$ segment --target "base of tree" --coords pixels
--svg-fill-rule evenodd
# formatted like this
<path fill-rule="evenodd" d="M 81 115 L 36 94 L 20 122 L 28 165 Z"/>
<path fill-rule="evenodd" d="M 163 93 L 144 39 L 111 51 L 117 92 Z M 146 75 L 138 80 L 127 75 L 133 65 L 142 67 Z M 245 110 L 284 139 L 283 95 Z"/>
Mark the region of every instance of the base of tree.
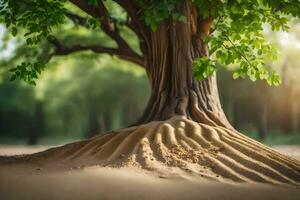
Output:
<path fill-rule="evenodd" d="M 122 167 L 133 166 L 161 173 L 176 173 L 177 170 L 183 171 L 187 174 L 219 180 L 230 180 L 242 182 L 259 182 L 275 184 L 286 184 L 299 185 L 300 181 L 300 162 L 296 160 L 280 154 L 258 142 L 251 139 L 237 132 L 219 127 L 215 127 L 197 123 L 181 116 L 175 116 L 168 120 L 164 121 L 157 121 L 138 126 L 118 130 L 118 131 L 101 136 L 97 136 L 90 139 L 65 145 L 61 147 L 53 148 L 43 152 L 21 157 L 1 159 L 3 164 L 11 164 L 16 163 L 29 162 L 41 167 L 50 165 L 55 168 L 78 168 L 96 165 L 115 167 Z"/>

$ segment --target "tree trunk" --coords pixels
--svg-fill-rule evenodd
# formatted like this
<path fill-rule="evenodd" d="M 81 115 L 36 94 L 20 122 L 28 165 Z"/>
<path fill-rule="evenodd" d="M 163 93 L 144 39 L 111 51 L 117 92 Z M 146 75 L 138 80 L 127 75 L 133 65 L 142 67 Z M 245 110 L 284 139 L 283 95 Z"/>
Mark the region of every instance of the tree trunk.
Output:
<path fill-rule="evenodd" d="M 194 78 L 192 72 L 192 63 L 195 58 L 204 56 L 208 56 L 208 49 L 206 44 L 204 44 L 203 39 L 209 32 L 211 21 L 210 19 L 203 20 L 197 17 L 195 8 L 190 6 L 188 2 L 181 6 L 182 13 L 189 17 L 188 22 L 184 23 L 171 21 L 167 21 L 161 24 L 157 31 L 151 33 L 148 42 L 146 64 L 147 73 L 152 89 L 152 93 L 145 111 L 141 118 L 137 124 L 146 123 L 152 121 L 159 121 L 166 120 L 176 115 L 186 116 L 187 118 L 196 122 L 203 123 L 214 126 L 220 126 L 232 129 L 225 116 L 220 104 L 217 86 L 216 77 L 212 76 L 200 82 Z"/>

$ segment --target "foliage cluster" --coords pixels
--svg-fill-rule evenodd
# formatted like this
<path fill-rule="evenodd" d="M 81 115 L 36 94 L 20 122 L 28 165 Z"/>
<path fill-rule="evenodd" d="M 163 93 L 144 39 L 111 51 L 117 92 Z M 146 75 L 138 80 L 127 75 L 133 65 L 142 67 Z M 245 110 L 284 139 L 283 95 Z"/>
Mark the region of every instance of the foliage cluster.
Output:
<path fill-rule="evenodd" d="M 286 31 L 288 28 L 288 18 L 293 17 L 299 18 L 300 14 L 300 4 L 299 0 L 191 0 L 198 10 L 200 18 L 205 19 L 209 18 L 213 20 L 213 27 L 209 36 L 205 38 L 205 42 L 209 44 L 210 58 L 204 57 L 196 58 L 194 65 L 195 76 L 201 80 L 214 73 L 217 69 L 216 64 L 218 62 L 224 65 L 236 64 L 240 66 L 233 74 L 234 79 L 241 77 L 248 77 L 254 81 L 258 79 L 265 80 L 270 84 L 277 85 L 281 83 L 280 78 L 277 73 L 270 71 L 265 61 L 276 59 L 276 52 L 271 44 L 266 41 L 263 35 L 263 30 L 264 26 L 271 26 L 272 30 L 277 31 Z M 16 36 L 20 32 L 24 32 L 23 37 L 25 37 L 27 45 L 40 45 L 45 39 L 52 40 L 53 29 L 60 27 L 67 22 L 66 17 L 71 8 L 67 0 L 0 0 L 0 9 L 1 19 L 11 31 L 12 35 Z M 165 20 L 171 20 L 183 23 L 187 23 L 187 17 L 182 14 L 178 8 L 183 0 L 136 0 L 139 10 L 139 15 L 142 16 L 141 20 L 155 32 L 161 22 Z M 12 79 L 20 78 L 32 84 L 37 76 L 44 67 L 48 59 L 33 62 L 23 63 L 12 70 L 14 74 Z M 96 19 L 89 16 L 87 28 L 95 29 L 100 26 L 102 18 Z M 88 4 L 96 8 L 100 5 L 97 0 L 87 0 Z M 106 0 L 106 6 L 111 10 L 119 8 L 115 6 L 107 6 L 113 4 L 113 0 Z"/>

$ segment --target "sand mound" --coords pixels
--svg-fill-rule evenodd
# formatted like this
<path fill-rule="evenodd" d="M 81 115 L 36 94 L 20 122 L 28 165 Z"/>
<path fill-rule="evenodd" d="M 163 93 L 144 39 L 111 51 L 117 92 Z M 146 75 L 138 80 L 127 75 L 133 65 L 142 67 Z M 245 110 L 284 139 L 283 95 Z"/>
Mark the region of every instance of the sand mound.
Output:
<path fill-rule="evenodd" d="M 5 162 L 6 164 L 18 162 L 23 163 L 30 163 L 47 170 L 47 166 L 51 166 L 51 169 L 55 169 L 84 168 L 88 166 L 95 165 L 117 167 L 130 167 L 132 166 L 168 175 L 186 175 L 199 176 L 221 181 L 259 182 L 277 184 L 283 183 L 297 185 L 300 183 L 300 162 L 291 158 L 280 154 L 257 142 L 243 135 L 233 131 L 217 127 L 196 123 L 183 117 L 177 116 L 165 121 L 153 122 L 139 126 L 119 130 L 116 132 L 55 148 L 39 153 L 28 156 L 20 157 L 17 159 L 7 158 Z"/>

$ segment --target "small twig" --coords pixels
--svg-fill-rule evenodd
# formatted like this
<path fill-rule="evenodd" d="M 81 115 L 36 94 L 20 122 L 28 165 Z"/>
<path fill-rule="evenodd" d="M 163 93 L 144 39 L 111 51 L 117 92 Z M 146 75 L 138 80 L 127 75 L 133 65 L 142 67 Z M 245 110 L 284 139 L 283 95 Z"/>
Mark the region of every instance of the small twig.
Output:
<path fill-rule="evenodd" d="M 218 25 L 221 20 L 222 17 L 220 15 L 214 27 L 215 28 L 211 30 L 209 34 L 210 35 L 216 30 Z"/>
<path fill-rule="evenodd" d="M 257 67 L 252 65 L 252 64 L 244 54 L 239 51 L 238 51 L 235 49 L 232 50 L 234 51 L 240 55 L 248 64 L 256 69 L 257 69 Z M 228 40 L 231 44 L 232 46 L 231 47 L 236 47 L 236 45 L 232 42 L 228 36 L 226 36 Z M 230 47 L 227 47 L 226 45 L 222 44 L 222 46 L 228 50 L 230 50 Z"/>

